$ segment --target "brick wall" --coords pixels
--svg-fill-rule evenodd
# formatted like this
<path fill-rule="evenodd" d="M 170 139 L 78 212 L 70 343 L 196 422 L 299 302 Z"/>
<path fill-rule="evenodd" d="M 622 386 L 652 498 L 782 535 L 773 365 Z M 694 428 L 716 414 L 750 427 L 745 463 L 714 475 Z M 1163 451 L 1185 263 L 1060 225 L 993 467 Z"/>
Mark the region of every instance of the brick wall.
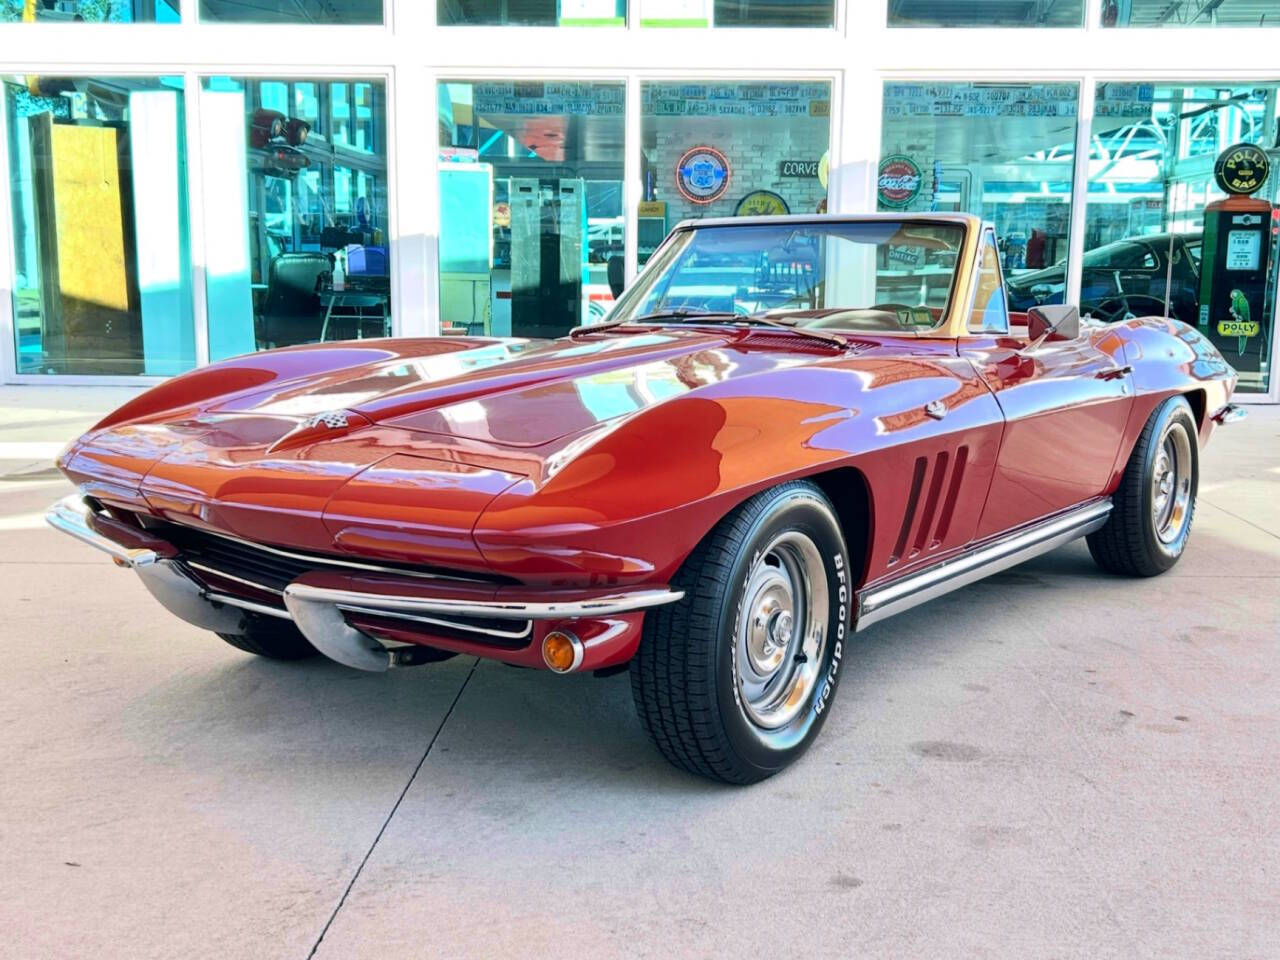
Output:
<path fill-rule="evenodd" d="M 756 118 L 726 117 L 645 117 L 645 122 L 656 144 L 645 151 L 655 176 L 655 199 L 666 201 L 669 226 L 687 218 L 733 215 L 738 201 L 753 190 L 771 190 L 784 198 L 793 213 L 813 213 L 827 193 L 817 178 L 784 178 L 779 176 L 780 160 L 818 161 L 829 147 L 829 118 L 804 116 Z M 730 181 L 724 196 L 709 204 L 696 204 L 686 200 L 676 187 L 676 164 L 687 150 L 698 145 L 710 145 L 723 153 L 730 164 Z"/>

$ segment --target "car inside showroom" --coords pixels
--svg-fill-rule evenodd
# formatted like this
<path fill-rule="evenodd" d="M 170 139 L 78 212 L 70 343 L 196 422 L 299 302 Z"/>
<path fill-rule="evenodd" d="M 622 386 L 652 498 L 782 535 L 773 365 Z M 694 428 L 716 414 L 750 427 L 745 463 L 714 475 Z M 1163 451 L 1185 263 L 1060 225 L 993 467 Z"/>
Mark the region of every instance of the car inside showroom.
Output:
<path fill-rule="evenodd" d="M 1280 0 L 0 0 L 0 681 L 0 960 L 708 958 L 795 954 L 892 960 L 1269 960 L 1280 957 L 1280 330 Z"/>

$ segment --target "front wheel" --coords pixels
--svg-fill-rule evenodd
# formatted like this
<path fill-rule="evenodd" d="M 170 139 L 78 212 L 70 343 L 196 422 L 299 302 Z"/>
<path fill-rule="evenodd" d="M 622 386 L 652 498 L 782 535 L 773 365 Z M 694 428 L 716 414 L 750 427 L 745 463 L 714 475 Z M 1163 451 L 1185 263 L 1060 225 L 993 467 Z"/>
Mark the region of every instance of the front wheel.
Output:
<path fill-rule="evenodd" d="M 798 758 L 815 739 L 829 711 L 839 675 L 850 625 L 852 591 L 847 550 L 833 507 L 816 485 L 792 481 L 757 495 L 726 516 L 690 555 L 672 583 L 686 594 L 681 601 L 647 613 L 639 651 L 631 664 L 632 691 L 640 719 L 655 746 L 677 767 L 731 783 L 751 783 L 771 776 Z"/>
<path fill-rule="evenodd" d="M 248 614 L 245 620 L 245 632 L 238 634 L 218 633 L 219 637 L 232 646 L 245 652 L 271 659 L 290 661 L 304 659 L 317 655 L 319 651 L 303 636 L 293 623 L 280 619 Z"/>
<path fill-rule="evenodd" d="M 1192 525 L 1198 488 L 1198 446 L 1196 422 L 1187 400 L 1179 395 L 1163 402 L 1151 415 L 1140 434 L 1113 499 L 1113 511 L 1105 526 L 1087 537 L 1090 552 L 1100 567 L 1111 572 L 1133 576 L 1154 576 L 1169 570 L 1185 551 Z"/>

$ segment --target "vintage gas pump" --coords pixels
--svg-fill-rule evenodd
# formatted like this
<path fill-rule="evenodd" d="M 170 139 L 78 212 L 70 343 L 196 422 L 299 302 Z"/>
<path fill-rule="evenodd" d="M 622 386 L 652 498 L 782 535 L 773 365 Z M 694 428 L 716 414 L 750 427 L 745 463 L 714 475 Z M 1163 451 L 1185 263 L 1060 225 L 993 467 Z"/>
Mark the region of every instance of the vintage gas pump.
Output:
<path fill-rule="evenodd" d="M 1221 153 L 1215 165 L 1215 179 L 1228 198 L 1211 203 L 1205 207 L 1198 325 L 1231 364 L 1240 372 L 1242 383 L 1264 384 L 1270 349 L 1270 332 L 1265 315 L 1272 243 L 1272 204 L 1252 196 L 1262 188 L 1269 172 L 1269 160 L 1264 150 L 1250 144 L 1238 144 Z"/>

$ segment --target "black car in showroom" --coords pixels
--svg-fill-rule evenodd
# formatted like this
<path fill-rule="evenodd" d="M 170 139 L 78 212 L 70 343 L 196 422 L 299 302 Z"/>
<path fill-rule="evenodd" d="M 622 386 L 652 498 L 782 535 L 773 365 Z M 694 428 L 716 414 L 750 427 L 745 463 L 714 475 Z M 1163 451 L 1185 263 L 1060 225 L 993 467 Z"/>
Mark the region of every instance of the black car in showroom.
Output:
<path fill-rule="evenodd" d="M 1093 249 L 1084 254 L 1080 303 L 1081 311 L 1103 320 L 1122 319 L 1129 316 L 1161 315 L 1165 313 L 1166 291 L 1169 299 L 1169 315 L 1193 325 L 1198 319 L 1199 271 L 1202 238 L 1200 234 L 1165 233 L 1125 238 Z M 1007 282 L 1010 309 L 1024 311 L 1043 303 L 1062 303 L 1065 293 L 1066 263 L 1062 261 L 1050 267 L 1009 278 Z"/>

